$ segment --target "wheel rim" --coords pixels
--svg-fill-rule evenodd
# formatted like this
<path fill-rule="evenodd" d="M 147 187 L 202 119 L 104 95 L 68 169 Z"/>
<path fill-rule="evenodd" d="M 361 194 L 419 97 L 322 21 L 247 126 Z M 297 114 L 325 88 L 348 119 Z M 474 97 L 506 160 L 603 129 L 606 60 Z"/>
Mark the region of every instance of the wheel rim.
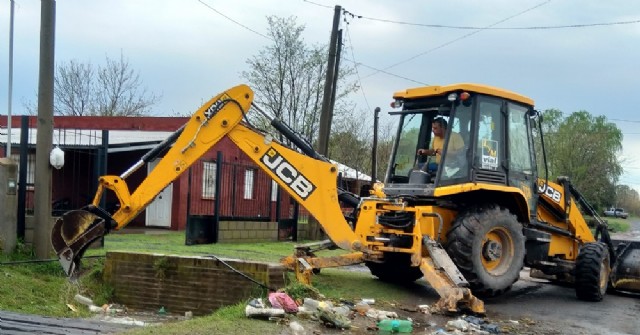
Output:
<path fill-rule="evenodd" d="M 605 258 L 600 265 L 600 269 L 599 284 L 600 292 L 604 294 L 605 293 L 608 286 L 609 277 L 610 271 L 608 264 L 608 260 L 609 259 Z"/>
<path fill-rule="evenodd" d="M 485 270 L 492 275 L 502 275 L 507 271 L 514 257 L 514 243 L 512 238 L 507 229 L 500 227 L 495 227 L 485 234 L 482 244 L 481 257 L 482 263 Z"/>

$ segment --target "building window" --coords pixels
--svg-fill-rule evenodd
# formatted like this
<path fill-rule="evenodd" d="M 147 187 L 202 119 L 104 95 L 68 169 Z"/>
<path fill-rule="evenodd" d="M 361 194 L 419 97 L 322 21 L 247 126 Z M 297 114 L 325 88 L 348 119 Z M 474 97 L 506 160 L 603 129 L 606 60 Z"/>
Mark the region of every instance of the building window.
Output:
<path fill-rule="evenodd" d="M 215 162 L 203 162 L 202 188 L 202 199 L 215 199 L 216 181 L 216 174 L 217 166 Z"/>
<path fill-rule="evenodd" d="M 246 169 L 248 170 L 245 170 L 244 187 L 244 199 L 253 199 L 254 181 L 254 173 L 255 171 L 250 169 Z"/>
<path fill-rule="evenodd" d="M 279 189 L 278 184 L 274 181 L 272 179 L 271 196 L 271 201 L 273 202 L 277 201 L 277 198 Z"/>

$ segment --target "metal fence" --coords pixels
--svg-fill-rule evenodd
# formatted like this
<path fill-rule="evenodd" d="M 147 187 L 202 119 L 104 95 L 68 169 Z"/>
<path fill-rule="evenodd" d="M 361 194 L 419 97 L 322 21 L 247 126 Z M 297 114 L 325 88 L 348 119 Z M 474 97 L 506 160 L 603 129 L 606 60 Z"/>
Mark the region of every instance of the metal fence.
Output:
<path fill-rule="evenodd" d="M 214 160 L 200 160 L 193 165 L 189 171 L 188 205 L 188 215 L 219 215 L 220 219 L 229 220 L 242 220 L 271 221 L 277 219 L 276 210 L 278 198 L 277 194 L 278 189 L 267 174 L 252 164 L 212 161 Z"/>

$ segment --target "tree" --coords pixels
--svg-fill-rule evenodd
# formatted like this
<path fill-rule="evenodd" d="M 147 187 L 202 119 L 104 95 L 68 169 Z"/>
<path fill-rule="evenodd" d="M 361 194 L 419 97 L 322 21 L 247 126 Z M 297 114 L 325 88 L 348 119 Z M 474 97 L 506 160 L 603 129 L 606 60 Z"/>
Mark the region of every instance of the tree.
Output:
<path fill-rule="evenodd" d="M 627 185 L 618 185 L 616 188 L 616 202 L 611 204 L 612 206 L 624 208 L 628 213 L 636 215 L 640 215 L 640 197 L 637 191 Z"/>
<path fill-rule="evenodd" d="M 258 55 L 248 58 L 247 63 L 251 69 L 241 74 L 254 89 L 256 94 L 255 99 L 272 117 L 279 118 L 300 134 L 308 141 L 312 143 L 318 131 L 320 110 L 322 105 L 323 92 L 326 73 L 326 62 L 327 48 L 323 46 L 308 46 L 303 39 L 304 25 L 298 25 L 294 17 L 284 18 L 268 16 L 268 35 L 273 40 L 272 44 L 259 51 Z M 344 88 L 338 91 L 336 99 L 336 109 L 333 116 L 337 119 L 341 111 L 349 109 L 344 102 L 340 102 L 341 98 L 354 90 L 355 84 L 342 84 Z M 265 120 L 254 116 L 250 119 L 258 126 L 262 128 L 270 128 Z M 348 69 L 341 69 L 341 78 L 347 77 L 352 71 Z M 276 134 L 283 141 L 282 134 Z"/>
<path fill-rule="evenodd" d="M 154 94 L 148 94 L 146 90 L 142 86 L 139 75 L 134 70 L 130 68 L 129 62 L 121 55 L 119 60 L 115 61 L 107 57 L 105 67 L 99 69 L 96 84 L 96 102 L 95 106 L 97 115 L 106 116 L 139 116 L 148 114 L 150 107 L 158 101 L 159 97 Z"/>
<path fill-rule="evenodd" d="M 595 117 L 585 111 L 575 112 L 566 118 L 562 118 L 562 113 L 557 110 L 549 110 L 542 113 L 545 124 L 543 127 L 549 175 L 549 180 L 554 180 L 559 176 L 568 176 L 576 187 L 595 207 L 603 207 L 611 204 L 615 196 L 615 186 L 622 173 L 620 154 L 622 147 L 622 134 L 615 124 L 607 121 L 606 117 L 602 116 Z M 545 174 L 544 166 L 539 162 L 539 175 L 544 178 Z"/>
<path fill-rule="evenodd" d="M 60 64 L 57 68 L 57 72 L 54 78 L 54 113 L 62 115 L 70 115 L 83 116 L 92 114 L 93 102 L 93 91 L 94 69 L 90 63 L 81 63 L 75 60 L 70 60 L 69 62 Z"/>
<path fill-rule="evenodd" d="M 106 66 L 96 68 L 90 63 L 82 63 L 76 60 L 60 63 L 57 67 L 54 82 L 54 113 L 58 115 L 89 116 L 139 116 L 148 114 L 151 106 L 160 99 L 157 95 L 148 93 L 143 87 L 139 76 L 130 66 L 129 62 L 121 55 L 118 61 L 106 57 Z M 35 108 L 26 107 L 31 110 Z"/>
<path fill-rule="evenodd" d="M 369 175 L 371 171 L 371 145 L 372 133 L 363 120 L 365 117 L 362 112 L 359 116 L 354 114 L 345 118 L 340 122 L 335 125 L 334 130 L 330 137 L 329 146 L 329 155 L 332 159 L 348 166 L 358 171 Z"/>

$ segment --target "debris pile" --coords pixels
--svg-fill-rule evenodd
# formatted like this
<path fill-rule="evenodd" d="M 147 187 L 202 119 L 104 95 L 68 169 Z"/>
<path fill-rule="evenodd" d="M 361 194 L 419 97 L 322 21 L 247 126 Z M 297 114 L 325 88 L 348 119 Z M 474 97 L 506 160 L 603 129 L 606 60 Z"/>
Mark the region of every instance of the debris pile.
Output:
<path fill-rule="evenodd" d="M 324 326 L 343 330 L 361 328 L 378 334 L 409 333 L 416 331 L 427 334 L 438 335 L 477 334 L 487 335 L 504 333 L 499 325 L 488 321 L 484 318 L 473 316 L 463 316 L 449 320 L 440 328 L 436 322 L 417 321 L 411 318 L 401 318 L 397 312 L 385 310 L 378 307 L 373 299 L 362 299 L 354 302 L 343 300 L 337 302 L 322 298 L 303 298 L 296 301 L 284 292 L 271 293 L 265 300 L 259 298 L 253 299 L 245 306 L 245 316 L 252 318 L 259 318 L 288 324 L 292 334 L 303 334 L 307 333 L 305 329 L 309 322 L 316 322 Z M 422 320 L 425 315 L 436 314 L 430 305 L 420 305 L 418 306 L 393 306 L 397 309 L 422 315 Z"/>

